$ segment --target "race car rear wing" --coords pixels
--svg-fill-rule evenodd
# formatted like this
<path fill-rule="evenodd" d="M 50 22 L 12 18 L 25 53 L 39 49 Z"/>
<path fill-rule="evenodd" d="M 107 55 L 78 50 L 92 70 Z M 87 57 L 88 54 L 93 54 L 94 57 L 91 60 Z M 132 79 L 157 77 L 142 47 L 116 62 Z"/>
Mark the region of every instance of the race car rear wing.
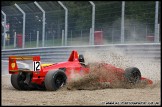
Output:
<path fill-rule="evenodd" d="M 39 71 L 41 67 L 40 66 L 40 56 L 9 56 L 9 63 L 8 67 L 9 71 L 9 74 L 13 74 L 14 73 L 19 72 L 20 70 L 18 67 L 17 62 L 15 61 L 20 60 L 33 60 L 33 71 Z M 33 72 L 30 70 L 26 69 L 22 69 L 21 71 L 25 72 Z"/>

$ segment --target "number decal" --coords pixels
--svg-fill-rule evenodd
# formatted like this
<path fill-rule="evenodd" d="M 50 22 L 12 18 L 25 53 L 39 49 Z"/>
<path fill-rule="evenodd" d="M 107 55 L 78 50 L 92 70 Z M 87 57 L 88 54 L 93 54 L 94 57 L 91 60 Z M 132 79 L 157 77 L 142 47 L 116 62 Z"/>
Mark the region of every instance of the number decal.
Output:
<path fill-rule="evenodd" d="M 33 64 L 33 71 L 39 71 L 41 67 L 40 66 L 40 61 L 34 61 Z"/>

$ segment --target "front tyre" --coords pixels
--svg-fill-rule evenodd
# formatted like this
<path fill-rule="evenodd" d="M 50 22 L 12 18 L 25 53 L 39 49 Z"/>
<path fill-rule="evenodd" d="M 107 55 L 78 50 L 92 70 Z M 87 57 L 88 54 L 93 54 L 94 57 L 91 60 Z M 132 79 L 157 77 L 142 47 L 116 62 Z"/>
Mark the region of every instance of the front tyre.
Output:
<path fill-rule="evenodd" d="M 136 84 L 140 82 L 141 78 L 141 73 L 139 69 L 135 67 L 129 67 L 131 68 L 126 68 L 125 70 L 125 74 L 124 75 L 127 83 Z"/>
<path fill-rule="evenodd" d="M 67 77 L 64 71 L 59 69 L 60 70 L 55 71 L 51 71 L 47 72 L 46 76 L 45 77 L 45 86 L 47 90 L 51 91 L 55 91 L 67 83 L 66 82 Z"/>

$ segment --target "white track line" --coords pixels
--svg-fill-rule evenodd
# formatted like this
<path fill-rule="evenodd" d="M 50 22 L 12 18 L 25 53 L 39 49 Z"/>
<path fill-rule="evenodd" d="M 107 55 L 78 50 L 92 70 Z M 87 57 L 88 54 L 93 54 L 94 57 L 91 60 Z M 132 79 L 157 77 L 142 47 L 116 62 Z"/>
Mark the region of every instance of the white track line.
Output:
<path fill-rule="evenodd" d="M 29 64 L 28 64 L 21 62 L 18 61 L 16 62 L 22 65 L 26 68 L 29 68 Z M 2 62 L 8 62 L 8 60 L 2 60 Z M 6 75 L 2 75 L 2 76 L 6 76 L 11 74 L 4 74 Z"/>

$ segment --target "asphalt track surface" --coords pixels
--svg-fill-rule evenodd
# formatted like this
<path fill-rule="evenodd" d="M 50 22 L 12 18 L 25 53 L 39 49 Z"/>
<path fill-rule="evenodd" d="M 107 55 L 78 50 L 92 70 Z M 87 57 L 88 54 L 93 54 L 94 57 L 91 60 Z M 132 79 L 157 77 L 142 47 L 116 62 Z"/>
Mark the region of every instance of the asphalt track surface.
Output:
<path fill-rule="evenodd" d="M 32 91 L 20 91 L 13 88 L 10 81 L 10 74 L 8 74 L 8 61 L 2 61 L 2 66 L 1 64 L 2 69 L 1 71 L 2 77 L 1 75 L 2 81 L 1 85 L 2 87 L 1 91 L 2 105 L 45 105 L 43 106 L 50 105 L 54 106 L 57 105 L 102 105 L 100 106 L 111 105 L 111 106 L 118 105 L 134 106 L 143 105 L 161 105 L 161 93 L 160 82 L 159 82 L 151 87 L 140 88 L 130 89 L 121 89 L 123 88 L 109 89 L 89 90 L 73 90 L 61 89 L 57 91 L 52 92 L 46 91 L 38 91 L 40 90 Z M 24 63 L 19 62 L 19 67 L 27 67 L 31 66 L 28 62 Z"/>

